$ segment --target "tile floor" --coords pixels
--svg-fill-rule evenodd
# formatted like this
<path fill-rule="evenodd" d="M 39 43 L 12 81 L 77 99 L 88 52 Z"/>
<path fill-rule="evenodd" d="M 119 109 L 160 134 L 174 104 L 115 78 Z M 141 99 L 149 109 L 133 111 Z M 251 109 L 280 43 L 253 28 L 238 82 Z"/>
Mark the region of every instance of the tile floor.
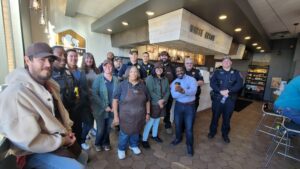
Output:
<path fill-rule="evenodd" d="M 258 169 L 263 168 L 265 161 L 265 154 L 271 142 L 271 138 L 262 134 L 254 135 L 254 131 L 260 117 L 261 102 L 255 102 L 250 105 L 240 112 L 235 112 L 232 118 L 230 138 L 232 142 L 228 144 L 224 143 L 219 132 L 214 139 L 210 140 L 207 138 L 207 134 L 212 112 L 209 110 L 198 112 L 194 128 L 194 137 L 195 153 L 193 157 L 186 156 L 186 149 L 184 141 L 175 147 L 170 145 L 170 143 L 175 136 L 166 134 L 161 123 L 160 130 L 160 137 L 165 141 L 161 144 L 156 143 L 150 139 L 151 149 L 147 150 L 141 148 L 142 154 L 138 156 L 133 155 L 128 149 L 127 154 L 127 158 L 124 160 L 118 160 L 117 153 L 117 132 L 112 131 L 111 136 L 113 150 L 106 152 L 96 152 L 93 147 L 89 150 L 90 160 L 88 167 L 90 169 L 98 169 L 107 168 L 116 169 L 120 168 L 147 169 L 165 168 L 180 169 L 198 168 L 201 169 Z M 289 159 L 284 159 L 282 156 L 276 155 L 273 159 L 269 169 L 300 169 L 300 163 Z M 89 141 L 91 145 L 93 140 Z"/>

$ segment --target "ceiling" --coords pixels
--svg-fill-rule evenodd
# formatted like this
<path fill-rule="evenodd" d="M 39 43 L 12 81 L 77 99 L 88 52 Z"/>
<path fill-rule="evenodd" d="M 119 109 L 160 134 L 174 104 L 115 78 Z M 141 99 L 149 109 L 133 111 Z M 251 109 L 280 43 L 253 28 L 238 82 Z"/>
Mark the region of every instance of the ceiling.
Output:
<path fill-rule="evenodd" d="M 267 33 L 270 39 L 274 39 L 287 38 L 296 37 L 298 32 L 299 34 L 300 32 L 300 4 L 300 0 L 283 0 L 285 1 L 279 0 L 248 0 L 249 3 L 257 16 L 258 17 L 261 24 Z M 293 25 L 298 22 L 299 24 L 298 26 Z"/>
<path fill-rule="evenodd" d="M 280 0 L 202 0 L 76 0 L 79 1 L 76 12 L 79 13 L 97 18 L 95 22 L 91 26 L 92 31 L 100 33 L 113 34 L 119 33 L 130 29 L 146 25 L 148 24 L 148 19 L 159 16 L 178 9 L 183 8 L 189 11 L 233 37 L 233 42 L 240 43 L 247 45 L 248 50 L 259 51 L 252 46 L 252 43 L 256 43 L 264 49 L 268 50 L 270 49 L 269 38 L 275 38 L 271 33 L 286 31 L 293 33 L 290 37 L 299 32 L 299 27 L 295 32 L 295 27 L 292 23 L 299 22 L 300 12 L 299 0 L 285 0 L 284 3 Z M 220 14 L 227 14 L 227 19 L 223 21 L 219 20 L 218 18 Z M 153 17 L 148 17 L 144 12 L 149 10 L 155 13 Z M 234 32 L 235 27 L 241 27 L 242 31 L 239 33 Z M 123 21 L 129 22 L 129 26 L 124 26 L 120 23 Z M 251 40 L 244 40 L 244 36 L 251 36 Z M 112 33 L 107 31 L 108 28 L 112 29 Z"/>
<path fill-rule="evenodd" d="M 103 16 L 103 15 L 107 13 L 111 10 L 125 1 L 127 0 L 80 0 L 79 3 L 77 11 L 79 13 L 97 18 L 99 18 Z"/>

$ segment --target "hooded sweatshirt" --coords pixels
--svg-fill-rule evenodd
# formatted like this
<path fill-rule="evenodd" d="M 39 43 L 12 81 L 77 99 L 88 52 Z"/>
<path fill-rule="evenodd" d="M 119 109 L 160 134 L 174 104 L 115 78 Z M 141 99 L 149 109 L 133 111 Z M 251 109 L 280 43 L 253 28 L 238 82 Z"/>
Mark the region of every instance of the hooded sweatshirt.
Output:
<path fill-rule="evenodd" d="M 7 76 L 5 81 L 8 86 L 4 91 L 0 93 L 0 133 L 10 140 L 12 153 L 18 156 L 34 153 L 45 153 L 54 151 L 61 147 L 63 143 L 63 139 L 61 135 L 71 131 L 71 127 L 73 123 L 69 118 L 68 113 L 64 107 L 60 98 L 59 87 L 55 81 L 51 79 L 46 82 L 47 89 L 42 85 L 35 81 L 30 75 L 27 70 L 23 68 L 20 68 L 15 70 Z M 61 120 L 58 120 L 55 116 L 53 98 L 57 101 L 57 108 Z"/>

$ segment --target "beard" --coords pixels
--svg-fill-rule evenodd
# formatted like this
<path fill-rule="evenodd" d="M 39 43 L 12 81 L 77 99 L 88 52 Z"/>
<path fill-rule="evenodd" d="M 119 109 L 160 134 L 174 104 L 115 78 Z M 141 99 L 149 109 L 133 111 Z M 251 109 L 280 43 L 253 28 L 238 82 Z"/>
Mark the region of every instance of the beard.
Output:
<path fill-rule="evenodd" d="M 46 81 L 44 80 L 49 80 L 50 79 L 52 75 L 52 71 L 50 70 L 48 70 L 48 73 L 44 75 L 40 74 L 36 77 L 40 80 Z"/>

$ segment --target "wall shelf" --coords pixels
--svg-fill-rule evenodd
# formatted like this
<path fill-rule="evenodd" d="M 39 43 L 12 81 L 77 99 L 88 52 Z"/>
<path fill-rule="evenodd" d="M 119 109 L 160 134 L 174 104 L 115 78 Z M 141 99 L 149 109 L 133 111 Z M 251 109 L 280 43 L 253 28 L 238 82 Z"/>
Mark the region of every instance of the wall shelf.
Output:
<path fill-rule="evenodd" d="M 265 89 L 267 81 L 267 77 L 269 70 L 269 66 L 250 65 L 249 64 L 247 75 L 245 82 L 244 89 L 244 96 L 251 99 L 261 100 L 265 99 L 264 98 Z"/>

